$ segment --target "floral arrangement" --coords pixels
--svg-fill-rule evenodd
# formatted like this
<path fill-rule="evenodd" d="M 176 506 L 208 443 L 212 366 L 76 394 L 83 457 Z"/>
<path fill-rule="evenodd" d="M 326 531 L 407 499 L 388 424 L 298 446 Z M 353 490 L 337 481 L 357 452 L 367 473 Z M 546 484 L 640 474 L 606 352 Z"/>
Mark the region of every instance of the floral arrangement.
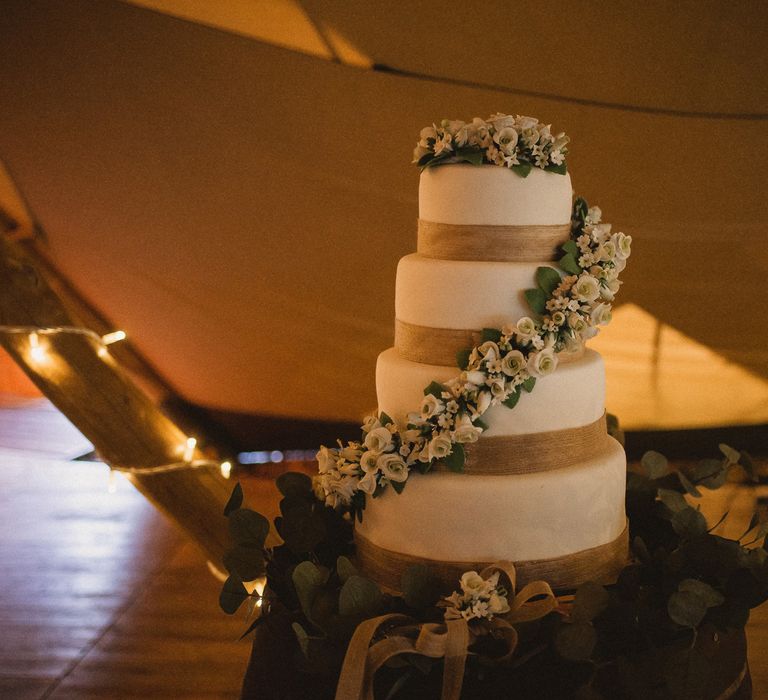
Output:
<path fill-rule="evenodd" d="M 519 597 L 536 604 L 527 592 L 501 586 L 498 575 L 470 571 L 460 577 L 459 589 L 446 598 L 429 567 L 416 563 L 403 572 L 399 595 L 389 595 L 355 566 L 351 518 L 315 498 L 310 477 L 292 472 L 279 476 L 276 484 L 283 497 L 274 526 L 283 543 L 266 548 L 269 520 L 244 506 L 242 488 L 237 484 L 225 511 L 234 543 L 225 560 L 230 574 L 221 591 L 220 606 L 231 615 L 250 601 L 252 619 L 249 630 L 261 635 L 261 649 L 275 645 L 287 653 L 285 668 L 260 667 L 256 656 L 250 672 L 261 675 L 258 687 L 294 680 L 299 689 L 311 684 L 319 698 L 333 698 L 348 643 L 360 623 L 381 616 L 394 615 L 410 619 L 411 632 L 402 627 L 383 627 L 375 640 L 399 640 L 399 635 L 464 619 L 472 629 L 464 683 L 481 697 L 506 697 L 510 687 L 530 689 L 519 697 L 646 697 L 663 698 L 704 697 L 714 665 L 712 651 L 745 626 L 751 609 L 768 600 L 768 523 L 756 513 L 739 539 L 727 539 L 715 533 L 719 523 L 708 525 L 696 502 L 705 490 L 719 489 L 736 472 L 755 483 L 758 477 L 750 455 L 721 444 L 719 457 L 676 467 L 658 452 L 649 452 L 628 472 L 626 491 L 632 557 L 612 586 L 587 581 L 571 596 L 559 596 L 544 614 L 520 615 Z M 410 653 L 376 672 L 385 697 L 431 697 L 442 681 L 442 661 Z M 266 587 L 253 591 L 243 583 L 266 574 Z"/>
<path fill-rule="evenodd" d="M 423 168 L 444 164 L 466 162 L 476 165 L 491 164 L 509 168 L 522 177 L 526 177 L 534 167 L 564 175 L 567 169 L 565 158 L 568 152 L 567 145 L 570 139 L 564 133 L 552 134 L 550 125 L 546 125 L 531 117 L 498 113 L 485 120 L 477 117 L 468 123 L 460 120 L 442 120 L 439 126 L 434 124 L 421 130 L 419 140 L 415 149 L 413 162 Z"/>
<path fill-rule="evenodd" d="M 483 578 L 477 571 L 470 571 L 463 574 L 459 582 L 460 590 L 445 598 L 442 604 L 445 608 L 444 616 L 447 620 L 461 618 L 468 621 L 475 619 L 480 620 L 493 620 L 494 616 L 510 612 L 510 607 L 507 597 L 508 591 L 499 585 L 500 572 L 496 571 L 488 578 Z"/>
<path fill-rule="evenodd" d="M 323 446 L 317 454 L 319 473 L 316 483 L 318 496 L 334 507 L 350 507 L 361 519 L 367 494 L 377 498 L 388 485 L 399 493 L 404 489 L 411 470 L 426 474 L 439 461 L 454 471 L 462 471 L 465 457 L 463 445 L 475 442 L 487 427 L 481 418 L 489 408 L 501 404 L 511 409 L 515 407 L 522 393 L 532 391 L 538 378 L 551 374 L 558 365 L 558 353 L 579 347 L 611 319 L 611 304 L 621 284 L 618 277 L 631 253 L 631 237 L 619 232 L 611 233 L 611 224 L 601 223 L 602 212 L 579 197 L 574 204 L 570 238 L 563 246 L 558 264 L 562 273 L 551 267 L 539 267 L 536 274 L 537 288 L 526 290 L 525 295 L 534 317 L 525 317 L 500 329 L 484 329 L 478 346 L 460 351 L 457 361 L 461 373 L 444 384 L 433 382 L 424 389 L 424 397 L 418 412 L 411 413 L 405 426 L 398 425 L 385 413 L 366 417 L 362 426 L 362 439 L 332 448 Z"/>

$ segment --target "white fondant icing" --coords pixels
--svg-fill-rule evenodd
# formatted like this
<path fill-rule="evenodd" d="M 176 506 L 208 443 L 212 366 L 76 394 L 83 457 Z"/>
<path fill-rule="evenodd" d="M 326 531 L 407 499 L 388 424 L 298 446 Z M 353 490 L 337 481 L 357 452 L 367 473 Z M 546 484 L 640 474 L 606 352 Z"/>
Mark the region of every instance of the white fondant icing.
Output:
<path fill-rule="evenodd" d="M 590 424 L 602 416 L 605 404 L 605 372 L 602 358 L 597 352 L 587 349 L 582 357 L 560 365 L 553 374 L 538 379 L 531 394 L 523 393 L 514 410 L 501 405 L 490 408 L 482 418 L 490 427 L 483 435 L 519 435 L 578 427 Z M 401 358 L 394 347 L 379 354 L 376 371 L 376 384 L 379 410 L 385 412 L 401 425 L 405 425 L 408 412 L 418 411 L 424 395 L 422 390 L 433 381 L 444 382 L 459 374 L 459 368 L 416 363 Z"/>
<path fill-rule="evenodd" d="M 533 168 L 527 178 L 522 178 L 507 168 L 492 165 L 476 166 L 468 164 L 453 164 L 429 168 L 421 172 L 419 190 L 419 217 L 424 220 L 453 224 L 500 225 L 524 225 L 528 224 L 551 225 L 569 223 L 571 215 L 572 188 L 569 174 L 561 175 Z"/>
<path fill-rule="evenodd" d="M 554 268 L 554 263 L 541 262 L 521 263 L 499 262 L 455 261 L 427 258 L 415 253 L 402 257 L 397 267 L 395 309 L 397 318 L 405 322 L 430 327 L 460 329 L 481 329 L 485 327 L 500 327 L 505 324 L 516 323 L 519 319 L 532 313 L 524 297 L 524 290 L 535 287 L 535 273 L 538 266 L 548 265 Z"/>
<path fill-rule="evenodd" d="M 380 547 L 419 557 L 453 561 L 486 561 L 543 559 L 562 556 L 610 542 L 619 536 L 625 527 L 624 501 L 626 462 L 623 449 L 615 440 L 607 437 L 593 459 L 574 466 L 554 471 L 510 476 L 473 476 L 462 474 L 440 473 L 411 476 L 402 495 L 388 489 L 377 499 L 368 498 L 362 524 L 355 525 L 361 534 Z"/>

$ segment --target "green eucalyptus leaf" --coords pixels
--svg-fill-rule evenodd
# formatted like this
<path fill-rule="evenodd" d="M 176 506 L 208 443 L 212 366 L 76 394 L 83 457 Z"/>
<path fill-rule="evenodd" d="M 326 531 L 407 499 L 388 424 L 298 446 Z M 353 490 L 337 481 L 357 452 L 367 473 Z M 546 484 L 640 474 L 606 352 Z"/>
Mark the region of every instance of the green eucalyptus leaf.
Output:
<path fill-rule="evenodd" d="M 681 484 L 687 493 L 698 498 L 700 498 L 702 494 L 696 487 L 687 477 L 683 472 L 678 470 L 676 473 Z"/>
<path fill-rule="evenodd" d="M 554 291 L 561 282 L 562 280 L 559 273 L 553 268 L 546 266 L 537 267 L 535 278 L 537 284 L 547 297 L 551 296 Z"/>
<path fill-rule="evenodd" d="M 533 165 L 527 162 L 522 162 L 518 164 L 513 166 L 512 166 L 511 170 L 516 173 L 519 177 L 525 178 L 529 175 L 532 169 Z"/>
<path fill-rule="evenodd" d="M 296 637 L 303 655 L 307 658 L 309 657 L 309 636 L 302 626 L 296 622 L 292 622 L 292 628 Z"/>
<path fill-rule="evenodd" d="M 676 533 L 682 537 L 690 538 L 694 538 L 706 533 L 707 529 L 707 524 L 705 518 L 698 510 L 689 506 L 685 508 L 674 513 L 671 522 L 672 526 Z"/>
<path fill-rule="evenodd" d="M 292 575 L 292 580 L 302 609 L 306 617 L 311 620 L 311 611 L 314 600 L 318 592 L 328 579 L 329 574 L 328 570 L 323 567 L 319 567 L 312 562 L 308 561 L 303 561 L 294 568 Z"/>
<path fill-rule="evenodd" d="M 754 482 L 758 482 L 758 476 L 751 455 L 745 451 L 741 451 L 739 464 L 744 470 L 748 477 Z"/>
<path fill-rule="evenodd" d="M 674 490 L 658 488 L 658 498 L 673 514 L 686 508 L 690 507 L 685 498 L 680 492 Z"/>
<path fill-rule="evenodd" d="M 521 385 L 523 390 L 524 390 L 528 393 L 532 392 L 535 386 L 536 382 L 536 377 L 530 377 L 524 381 Z"/>
<path fill-rule="evenodd" d="M 570 239 L 561 246 L 562 251 L 567 254 L 569 253 L 575 257 L 580 253 L 577 243 L 572 239 Z"/>
<path fill-rule="evenodd" d="M 610 595 L 606 589 L 601 585 L 597 583 L 589 581 L 581 585 L 577 590 L 574 599 L 574 605 L 571 617 L 574 621 L 581 622 L 588 622 L 593 620 L 602 612 L 606 609 L 610 601 Z"/>
<path fill-rule="evenodd" d="M 223 558 L 223 562 L 227 570 L 231 574 L 237 574 L 242 581 L 251 581 L 264 575 L 265 569 L 264 551 L 261 547 L 244 545 L 241 544 L 234 547 L 226 552 Z"/>
<path fill-rule="evenodd" d="M 458 368 L 462 370 L 466 369 L 469 363 L 469 358 L 472 352 L 472 348 L 465 348 L 456 352 L 456 360 Z"/>
<path fill-rule="evenodd" d="M 558 260 L 559 267 L 566 272 L 573 275 L 579 275 L 583 272 L 583 268 L 578 263 L 576 254 L 569 252 Z"/>
<path fill-rule="evenodd" d="M 343 584 L 347 579 L 353 575 L 357 575 L 358 573 L 357 569 L 348 557 L 344 556 L 339 556 L 337 560 L 336 569 L 338 576 Z"/>
<path fill-rule="evenodd" d="M 428 386 L 424 388 L 423 392 L 424 396 L 432 395 L 441 400 L 443 391 L 446 391 L 446 387 L 438 382 L 432 381 Z"/>
<path fill-rule="evenodd" d="M 461 148 L 456 151 L 455 158 L 460 162 L 467 162 L 477 166 L 482 165 L 484 158 L 484 152 L 480 150 L 475 149 Z"/>
<path fill-rule="evenodd" d="M 567 170 L 567 166 L 565 160 L 560 164 L 555 164 L 551 163 L 544 167 L 544 171 L 550 172 L 562 175 L 566 174 Z"/>
<path fill-rule="evenodd" d="M 667 606 L 667 611 L 671 619 L 678 624 L 686 627 L 695 628 L 700 624 L 706 614 L 708 608 L 704 601 L 694 593 L 689 591 L 677 591 L 670 596 Z"/>
<path fill-rule="evenodd" d="M 281 530 L 281 536 L 293 553 L 300 556 L 312 551 L 326 538 L 326 522 L 322 510 L 316 507 L 314 503 L 305 499 L 297 499 L 293 497 L 286 497 L 280 504 L 283 515 Z"/>
<path fill-rule="evenodd" d="M 219 599 L 219 603 L 222 610 L 227 614 L 232 615 L 238 610 L 240 606 L 248 597 L 248 593 L 240 579 L 235 575 L 230 575 L 223 584 Z"/>
<path fill-rule="evenodd" d="M 349 616 L 372 617 L 377 613 L 381 605 L 382 595 L 380 589 L 373 581 L 358 575 L 353 575 L 348 578 L 342 587 L 339 597 L 339 613 L 343 616 Z"/>
<path fill-rule="evenodd" d="M 229 516 L 234 511 L 239 509 L 242 505 L 244 496 L 241 484 L 238 481 L 235 485 L 224 509 L 224 515 Z"/>
<path fill-rule="evenodd" d="M 463 445 L 460 443 L 454 443 L 451 453 L 442 459 L 443 463 L 447 466 L 450 471 L 455 472 L 463 472 L 465 457 L 465 451 Z"/>
<path fill-rule="evenodd" d="M 439 581 L 426 565 L 420 564 L 415 564 L 408 567 L 403 573 L 401 579 L 401 588 L 406 604 L 412 608 L 420 610 L 434 606 L 440 597 Z"/>
<path fill-rule="evenodd" d="M 540 315 L 545 313 L 546 309 L 547 294 L 542 290 L 537 288 L 535 289 L 529 289 L 525 290 L 524 295 L 529 306 L 534 313 Z"/>
<path fill-rule="evenodd" d="M 307 495 L 312 493 L 312 479 L 306 474 L 298 472 L 286 472 L 281 474 L 276 478 L 275 483 L 281 494 L 286 497 Z"/>
<path fill-rule="evenodd" d="M 678 591 L 691 593 L 695 595 L 703 601 L 707 607 L 715 607 L 721 605 L 725 600 L 724 596 L 718 591 L 710 585 L 697 579 L 692 579 L 688 578 L 680 582 L 678 586 Z"/>
<path fill-rule="evenodd" d="M 719 444 L 719 448 L 721 452 L 727 460 L 729 464 L 738 464 L 741 459 L 741 453 L 737 450 L 724 443 Z"/>
<path fill-rule="evenodd" d="M 501 339 L 502 335 L 501 331 L 499 329 L 491 328 L 483 328 L 481 334 L 481 342 L 486 342 L 488 341 L 497 342 Z"/>
<path fill-rule="evenodd" d="M 263 547 L 267 536 L 269 532 L 269 521 L 262 515 L 252 510 L 240 508 L 233 511 L 229 514 L 229 527 L 231 535 L 236 543 L 250 546 Z"/>
<path fill-rule="evenodd" d="M 641 457 L 641 466 L 645 471 L 649 478 L 653 479 L 657 479 L 665 475 L 668 469 L 668 461 L 665 456 L 655 451 L 648 451 Z"/>
<path fill-rule="evenodd" d="M 519 400 L 522 393 L 521 389 L 519 387 L 502 402 L 504 406 L 511 409 L 515 407 Z"/>
<path fill-rule="evenodd" d="M 584 661 L 590 658 L 597 641 L 597 635 L 595 629 L 590 622 L 582 621 L 563 625 L 556 634 L 554 644 L 556 651 L 565 659 L 576 661 Z"/>

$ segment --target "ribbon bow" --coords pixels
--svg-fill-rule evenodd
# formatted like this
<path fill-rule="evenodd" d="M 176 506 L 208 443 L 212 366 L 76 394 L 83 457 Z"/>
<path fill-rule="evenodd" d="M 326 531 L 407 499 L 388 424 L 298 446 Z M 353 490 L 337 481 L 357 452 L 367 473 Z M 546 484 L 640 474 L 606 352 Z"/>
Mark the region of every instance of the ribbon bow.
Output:
<path fill-rule="evenodd" d="M 355 630 L 346 653 L 336 694 L 336 700 L 374 700 L 373 682 L 376 671 L 389 660 L 402 654 L 415 654 L 433 658 L 444 658 L 442 700 L 459 700 L 463 683 L 464 671 L 469 649 L 476 637 L 467 621 L 463 618 L 447 620 L 443 623 L 418 623 L 407 615 L 389 614 L 363 621 Z M 507 650 L 502 656 L 488 659 L 493 664 L 506 664 L 513 655 L 518 642 L 518 636 L 513 624 L 542 618 L 558 607 L 558 601 L 548 583 L 539 580 L 529 583 L 516 593 L 516 571 L 512 562 L 504 561 L 489 566 L 479 574 L 484 580 L 498 572 L 509 593 L 509 612 L 492 618 L 490 625 L 493 632 L 507 643 Z M 385 636 L 371 645 L 372 641 L 381 631 Z"/>

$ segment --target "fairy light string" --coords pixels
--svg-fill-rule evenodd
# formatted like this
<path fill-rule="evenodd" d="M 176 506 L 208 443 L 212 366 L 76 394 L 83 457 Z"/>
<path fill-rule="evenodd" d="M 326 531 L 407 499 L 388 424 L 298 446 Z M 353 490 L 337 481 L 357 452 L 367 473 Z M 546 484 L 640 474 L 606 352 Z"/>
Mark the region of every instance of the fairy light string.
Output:
<path fill-rule="evenodd" d="M 82 336 L 92 339 L 97 344 L 97 355 L 102 358 L 108 355 L 108 345 L 127 339 L 126 332 L 119 330 L 102 335 L 90 329 L 76 326 L 51 326 L 43 327 L 24 325 L 0 325 L 0 333 L 7 335 L 27 336 L 28 341 L 27 356 L 31 364 L 39 366 L 47 363 L 50 358 L 50 346 L 41 340 L 46 337 L 66 334 Z M 179 449 L 181 460 L 159 465 L 138 467 L 109 464 L 110 472 L 108 491 L 113 494 L 116 489 L 115 472 L 137 475 L 152 475 L 183 470 L 202 469 L 218 469 L 223 478 L 229 479 L 232 472 L 232 462 L 194 458 L 198 440 L 193 437 L 187 437 Z"/>

